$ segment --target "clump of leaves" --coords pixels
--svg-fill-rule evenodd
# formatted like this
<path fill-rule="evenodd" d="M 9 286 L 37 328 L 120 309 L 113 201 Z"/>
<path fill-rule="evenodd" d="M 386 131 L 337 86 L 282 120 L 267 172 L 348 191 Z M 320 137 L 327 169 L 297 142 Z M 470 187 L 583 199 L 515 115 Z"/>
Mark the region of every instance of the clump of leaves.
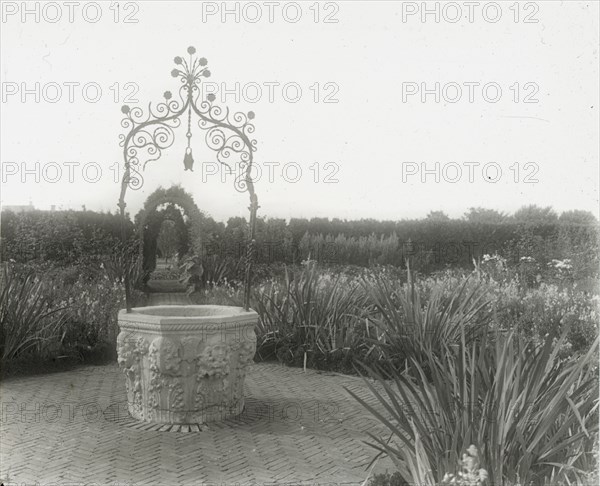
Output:
<path fill-rule="evenodd" d="M 363 279 L 363 288 L 374 310 L 370 319 L 383 335 L 378 344 L 386 353 L 389 359 L 396 363 L 413 359 L 424 364 L 428 351 L 437 356 L 443 353 L 444 346 L 459 344 L 463 332 L 468 343 L 486 333 L 491 322 L 491 305 L 485 291 L 467 278 L 447 292 L 441 285 L 434 286 L 426 297 L 422 295 L 422 289 L 416 284 L 409 267 L 407 273 L 407 283 L 400 286 L 397 281 L 376 274 L 374 279 Z"/>
<path fill-rule="evenodd" d="M 391 473 L 386 472 L 386 473 L 375 474 L 369 481 L 369 486 L 409 486 L 408 484 L 402 477 L 398 472 Z"/>
<path fill-rule="evenodd" d="M 310 261 L 299 271 L 291 271 L 286 268 L 284 278 L 262 286 L 255 294 L 255 307 L 260 317 L 257 332 L 260 348 L 270 348 L 281 361 L 297 363 L 299 358 L 301 364 L 305 355 L 309 364 L 330 360 L 335 357 L 343 357 L 365 346 L 363 321 L 360 316 L 366 306 L 364 296 L 357 283 L 352 280 L 320 271 L 315 262 Z"/>
<path fill-rule="evenodd" d="M 28 270 L 21 272 L 5 264 L 2 275 L 0 297 L 0 361 L 4 363 L 17 357 L 29 351 L 40 347 L 58 336 L 64 317 L 65 306 L 52 307 L 47 296 L 48 294 L 45 284 L 40 280 L 36 278 L 35 272 Z"/>
<path fill-rule="evenodd" d="M 389 430 L 388 438 L 370 434 L 372 447 L 391 457 L 401 475 L 407 482 L 431 486 L 438 484 L 460 459 L 460 454 L 471 444 L 476 444 L 480 457 L 493 484 L 544 484 L 548 482 L 571 484 L 583 482 L 594 464 L 593 454 L 598 435 L 598 385 L 596 355 L 598 348 L 598 337 L 587 354 L 561 360 L 559 349 L 566 336 L 566 330 L 557 343 L 549 336 L 541 346 L 533 342 L 524 342 L 511 333 L 507 336 L 497 335 L 493 341 L 486 335 L 470 344 L 466 344 L 464 334 L 458 346 L 447 346 L 439 356 L 430 350 L 424 353 L 424 364 L 412 359 L 407 372 L 389 371 L 365 367 L 366 371 L 377 383 L 364 380 L 379 404 L 375 407 L 349 390 L 347 391 Z"/>
<path fill-rule="evenodd" d="M 125 283 L 126 277 L 132 287 L 139 287 L 143 279 L 143 271 L 141 258 L 139 254 L 139 250 L 137 245 L 128 242 L 117 244 L 113 252 L 103 260 L 104 267 L 109 278 L 120 283 Z"/>
<path fill-rule="evenodd" d="M 188 296 L 196 295 L 201 291 L 203 283 L 202 278 L 204 274 L 204 270 L 200 256 L 192 254 L 185 257 L 180 267 L 182 275 L 179 281 L 186 287 L 186 292 Z"/>

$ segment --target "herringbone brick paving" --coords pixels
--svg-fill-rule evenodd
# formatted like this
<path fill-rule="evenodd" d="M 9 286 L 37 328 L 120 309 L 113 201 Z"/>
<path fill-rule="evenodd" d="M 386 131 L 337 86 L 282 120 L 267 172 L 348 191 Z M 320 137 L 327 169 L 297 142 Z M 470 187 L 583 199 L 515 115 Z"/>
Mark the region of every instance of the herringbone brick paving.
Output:
<path fill-rule="evenodd" d="M 367 432 L 384 435 L 385 430 L 344 390 L 344 386 L 373 403 L 365 383 L 359 378 L 284 367 L 274 364 L 255 364 L 250 368 L 246 381 L 246 409 L 240 417 L 212 424 L 200 431 L 161 432 L 134 421 L 127 415 L 124 378 L 116 365 L 85 367 L 74 371 L 8 380 L 0 385 L 2 412 L 0 427 L 0 478 L 7 484 L 83 483 L 148 485 L 255 484 L 360 484 L 368 475 L 366 468 L 376 452 L 361 441 L 368 440 Z M 387 458 L 376 463 L 375 472 L 394 469 Z"/>
<path fill-rule="evenodd" d="M 163 293 L 150 293 L 146 294 L 148 299 L 146 305 L 150 306 L 165 305 L 186 305 L 191 304 L 190 298 L 184 293 L 174 293 L 166 292 L 168 293 L 161 292 Z"/>

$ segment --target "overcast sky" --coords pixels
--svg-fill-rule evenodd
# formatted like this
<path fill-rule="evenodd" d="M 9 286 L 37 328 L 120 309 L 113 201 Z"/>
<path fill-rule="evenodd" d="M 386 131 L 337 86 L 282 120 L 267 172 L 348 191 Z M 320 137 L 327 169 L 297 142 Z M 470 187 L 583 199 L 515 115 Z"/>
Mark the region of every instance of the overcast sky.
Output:
<path fill-rule="evenodd" d="M 3 2 L 1 43 L 2 105 L 1 123 L 2 204 L 32 204 L 38 208 L 60 207 L 115 211 L 119 194 L 118 167 L 123 162 L 119 139 L 123 101 L 132 106 L 161 101 L 164 90 L 176 92 L 179 82 L 170 76 L 174 56 L 184 56 L 190 44 L 207 60 L 218 103 L 227 88 L 225 105 L 244 112 L 255 111 L 256 162 L 264 169 L 256 184 L 262 215 L 273 217 L 322 217 L 396 219 L 421 217 L 439 208 L 456 218 L 475 205 L 511 212 L 525 204 L 551 205 L 558 210 L 583 209 L 598 213 L 599 145 L 598 2 L 489 2 L 469 7 L 468 2 L 428 2 L 425 17 L 421 2 L 278 2 L 226 3 L 232 12 L 223 18 L 223 2 L 151 2 L 76 2 L 70 15 L 68 2 L 26 2 L 32 12 L 23 15 L 20 2 Z M 183 184 L 201 209 L 219 220 L 247 213 L 248 197 L 233 189 L 233 177 L 212 176 L 214 155 L 204 144 L 203 132 L 196 126 L 192 139 L 196 167 L 193 173 L 183 171 L 186 119 L 173 146 L 145 168 L 143 188 L 127 195 L 128 211 L 137 212 L 148 195 L 160 185 Z"/>

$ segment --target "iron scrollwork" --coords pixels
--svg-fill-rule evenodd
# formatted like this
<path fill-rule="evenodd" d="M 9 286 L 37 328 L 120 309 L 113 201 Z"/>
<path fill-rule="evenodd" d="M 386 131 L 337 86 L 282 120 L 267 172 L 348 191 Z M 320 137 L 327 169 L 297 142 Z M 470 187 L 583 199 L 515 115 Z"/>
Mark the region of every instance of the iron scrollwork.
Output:
<path fill-rule="evenodd" d="M 142 172 L 147 164 L 160 158 L 164 150 L 172 146 L 175 140 L 175 129 L 181 126 L 181 118 L 187 113 L 187 133 L 188 145 L 184 160 L 186 170 L 192 169 L 193 159 L 190 145 L 192 112 L 198 117 L 197 126 L 205 132 L 205 144 L 216 153 L 217 161 L 233 172 L 237 168 L 238 174 L 234 182 L 235 189 L 241 192 L 248 192 L 250 197 L 250 234 L 249 249 L 253 248 L 254 240 L 256 213 L 259 206 L 251 175 L 253 156 L 257 143 L 252 137 L 255 128 L 252 122 L 255 116 L 253 112 L 230 112 L 229 108 L 215 104 L 215 95 L 211 93 L 205 99 L 201 99 L 200 85 L 203 78 L 208 78 L 211 74 L 207 67 L 207 59 L 195 57 L 196 51 L 194 47 L 187 48 L 189 58 L 175 56 L 174 61 L 177 67 L 170 72 L 172 76 L 180 80 L 181 84 L 177 92 L 179 99 L 174 99 L 171 92 L 167 91 L 163 94 L 164 100 L 154 106 L 149 102 L 147 112 L 140 107 L 123 106 L 122 111 L 125 116 L 121 122 L 121 126 L 129 131 L 125 134 L 121 134 L 119 146 L 123 147 L 124 167 L 119 204 L 121 215 L 125 219 L 125 196 L 128 189 L 137 190 L 143 185 Z M 253 252 L 249 250 L 246 265 L 246 277 L 245 308 L 248 309 L 249 301 L 250 272 Z M 128 283 L 126 283 L 127 310 L 131 310 Z"/>

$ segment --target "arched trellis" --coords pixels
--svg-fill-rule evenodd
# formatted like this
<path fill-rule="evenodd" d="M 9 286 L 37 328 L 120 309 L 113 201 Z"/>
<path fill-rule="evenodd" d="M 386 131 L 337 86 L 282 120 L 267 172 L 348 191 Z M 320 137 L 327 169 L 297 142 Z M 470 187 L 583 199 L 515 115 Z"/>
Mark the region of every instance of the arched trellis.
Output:
<path fill-rule="evenodd" d="M 191 246 L 196 253 L 201 254 L 203 247 L 202 235 L 203 219 L 203 215 L 190 194 L 183 190 L 182 186 L 172 186 L 167 189 L 160 187 L 151 194 L 150 194 L 143 207 L 135 218 L 139 220 L 137 224 L 137 233 L 139 240 L 138 244 L 140 257 L 144 260 L 145 249 L 144 251 L 146 233 L 145 228 L 152 214 L 156 211 L 158 207 L 166 204 L 170 204 L 178 206 L 183 210 L 183 214 L 189 218 L 189 226 L 191 242 Z"/>
<path fill-rule="evenodd" d="M 175 141 L 174 129 L 181 125 L 180 117 L 187 113 L 187 133 L 188 145 L 184 159 L 185 170 L 193 170 L 193 159 L 190 141 L 192 136 L 191 127 L 192 111 L 199 119 L 197 123 L 199 128 L 206 131 L 205 140 L 209 148 L 216 152 L 217 160 L 231 170 L 233 164 L 239 167 L 239 176 L 235 178 L 234 187 L 241 192 L 248 192 L 250 200 L 250 234 L 247 251 L 246 260 L 244 298 L 244 309 L 249 309 L 252 264 L 254 257 L 256 214 L 259 207 L 251 175 L 253 153 L 256 149 L 256 140 L 249 138 L 254 131 L 254 125 L 250 122 L 254 117 L 254 113 L 231 112 L 227 109 L 214 104 L 215 98 L 214 94 L 209 94 L 206 100 L 200 100 L 200 88 L 201 78 L 210 76 L 206 59 L 195 57 L 196 49 L 190 46 L 187 50 L 190 61 L 178 56 L 173 59 L 177 67 L 171 71 L 172 76 L 180 79 L 182 84 L 178 89 L 179 100 L 174 100 L 171 91 L 164 92 L 165 101 L 153 107 L 149 102 L 147 114 L 139 107 L 122 106 L 122 111 L 125 115 L 121 123 L 122 127 L 130 129 L 128 133 L 120 135 L 120 144 L 123 148 L 124 169 L 118 206 L 122 220 L 122 238 L 126 239 L 125 198 L 128 188 L 135 190 L 140 188 L 144 182 L 141 172 L 148 162 L 159 160 L 163 150 L 171 146 Z M 131 294 L 130 283 L 126 277 L 125 286 L 127 311 L 131 312 Z"/>

